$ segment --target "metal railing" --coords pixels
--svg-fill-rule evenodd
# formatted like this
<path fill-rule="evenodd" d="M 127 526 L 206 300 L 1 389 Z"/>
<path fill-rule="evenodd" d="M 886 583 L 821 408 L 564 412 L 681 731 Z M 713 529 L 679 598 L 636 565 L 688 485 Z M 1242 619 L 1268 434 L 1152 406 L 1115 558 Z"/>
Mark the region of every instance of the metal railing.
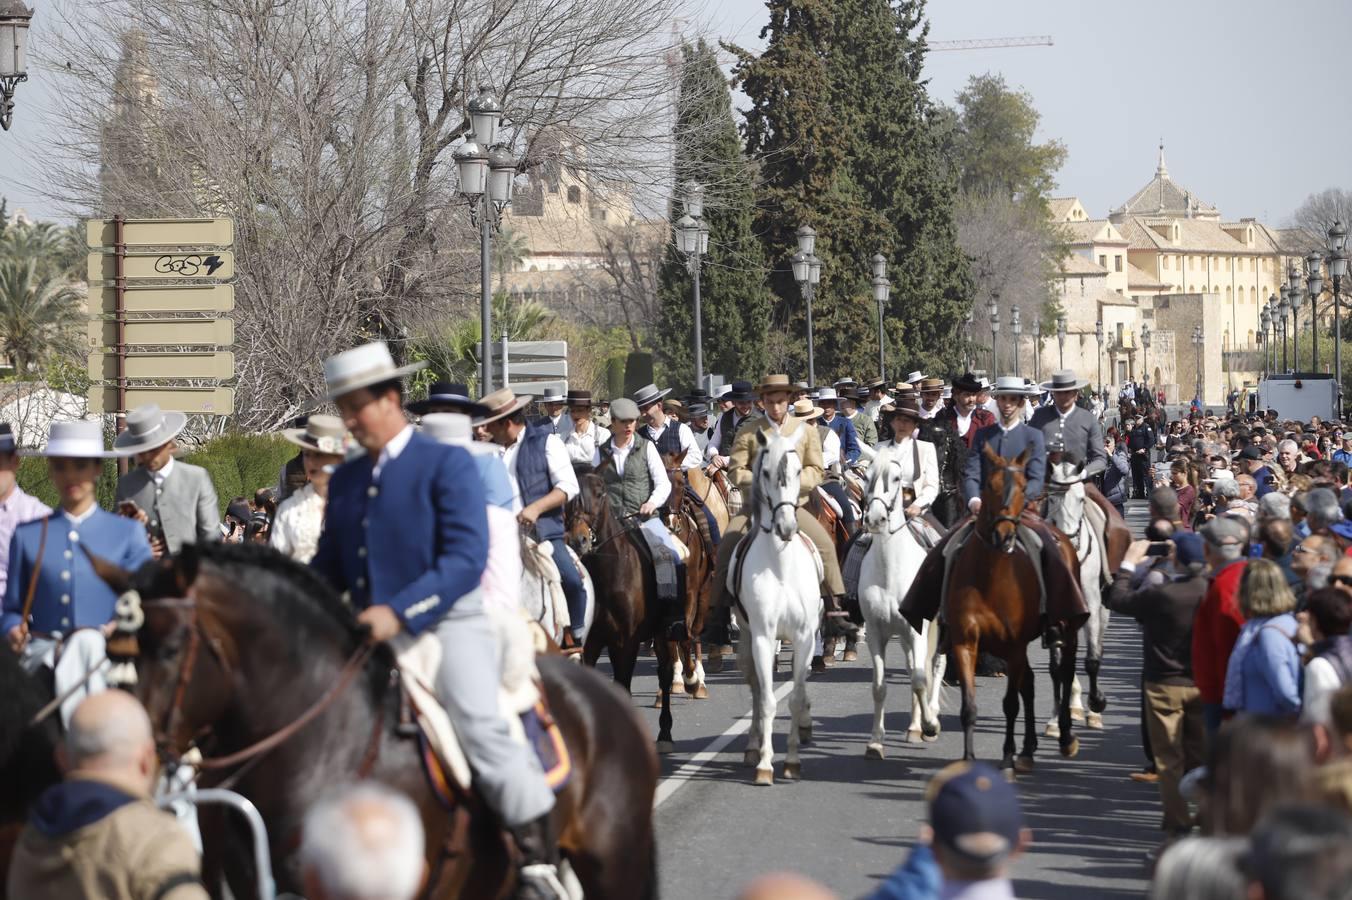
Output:
<path fill-rule="evenodd" d="M 156 798 L 156 805 L 167 810 L 179 801 L 194 806 L 205 804 L 219 804 L 229 807 L 244 817 L 250 829 L 256 869 L 259 900 L 274 900 L 276 896 L 276 886 L 272 871 L 269 846 L 264 822 L 255 805 L 246 798 L 232 791 L 215 788 L 205 788 L 174 793 Z"/>

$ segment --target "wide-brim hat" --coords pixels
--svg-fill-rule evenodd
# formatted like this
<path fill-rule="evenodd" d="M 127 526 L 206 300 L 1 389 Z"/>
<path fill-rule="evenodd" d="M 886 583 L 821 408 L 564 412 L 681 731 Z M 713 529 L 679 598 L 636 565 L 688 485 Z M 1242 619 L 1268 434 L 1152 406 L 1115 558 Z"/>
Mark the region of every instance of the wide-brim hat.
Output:
<path fill-rule="evenodd" d="M 1088 379 L 1078 379 L 1073 370 L 1058 370 L 1053 373 L 1051 380 L 1041 383 L 1039 386 L 1042 391 L 1054 391 L 1077 390 L 1087 387 Z"/>
<path fill-rule="evenodd" d="M 869 390 L 881 390 L 885 388 L 887 383 L 884 378 L 878 378 L 869 381 L 860 387 Z"/>
<path fill-rule="evenodd" d="M 116 449 L 108 450 L 104 448 L 102 426 L 99 420 L 78 420 L 63 422 L 53 422 L 50 427 L 47 445 L 40 450 L 19 450 L 20 456 L 73 458 L 118 458 L 130 455 L 129 452 Z"/>
<path fill-rule="evenodd" d="M 436 407 L 452 407 L 451 411 L 460 412 L 472 417 L 487 415 L 488 409 L 471 398 L 466 384 L 447 382 L 434 382 L 430 388 L 427 398 L 407 404 L 405 408 L 416 415 L 423 416 L 428 414 Z"/>
<path fill-rule="evenodd" d="M 843 386 L 850 387 L 855 387 L 859 383 L 851 376 L 845 376 L 834 382 L 834 386 L 838 388 Z"/>
<path fill-rule="evenodd" d="M 918 371 L 913 371 L 906 376 L 905 381 L 912 384 L 924 380 L 927 376 L 922 371 L 916 370 Z"/>
<path fill-rule="evenodd" d="M 9 454 L 15 453 L 17 446 L 12 427 L 8 422 L 0 422 L 0 453 Z"/>
<path fill-rule="evenodd" d="M 912 418 L 918 423 L 924 419 L 919 409 L 909 397 L 908 399 L 892 404 L 885 405 L 882 409 L 883 414 L 890 420 L 893 416 L 904 415 Z"/>
<path fill-rule="evenodd" d="M 708 416 L 710 412 L 708 405 L 702 401 L 695 403 L 691 403 L 687 408 L 687 412 L 691 419 Z"/>
<path fill-rule="evenodd" d="M 517 395 L 509 388 L 503 388 L 479 399 L 479 403 L 488 410 L 486 414 L 474 421 L 474 425 L 484 425 L 497 421 L 523 409 L 531 403 L 532 399 L 531 395 Z"/>
<path fill-rule="evenodd" d="M 1016 376 L 999 376 L 991 389 L 992 395 L 1001 395 L 1016 394 L 1023 396 L 1028 396 L 1028 385 L 1023 378 Z"/>
<path fill-rule="evenodd" d="M 590 390 L 568 390 L 565 401 L 567 406 L 572 407 L 576 406 L 590 408 L 592 405 L 592 395 Z"/>
<path fill-rule="evenodd" d="M 941 391 L 945 386 L 944 380 L 940 378 L 923 378 L 918 386 L 918 390 L 922 392 L 935 391 Z"/>
<path fill-rule="evenodd" d="M 791 412 L 794 417 L 805 421 L 809 421 L 821 417 L 825 411 L 820 407 L 815 405 L 811 399 L 807 398 L 803 398 L 792 405 Z"/>
<path fill-rule="evenodd" d="M 187 416 L 179 411 L 162 411 L 157 404 L 146 404 L 128 412 L 125 419 L 125 429 L 114 439 L 113 449 L 129 455 L 160 447 L 178 435 L 186 425 Z"/>
<path fill-rule="evenodd" d="M 403 378 L 426 367 L 428 363 L 421 361 L 402 366 L 395 365 L 387 344 L 383 341 L 376 341 L 335 354 L 324 361 L 323 366 L 327 399 L 332 400 L 356 390 L 384 382 Z"/>
<path fill-rule="evenodd" d="M 653 384 L 649 384 L 640 388 L 633 394 L 631 398 L 640 409 L 646 408 L 656 402 L 663 400 L 671 393 L 671 389 L 660 390 Z"/>
<path fill-rule="evenodd" d="M 961 391 L 973 393 L 977 393 L 981 391 L 983 386 L 981 382 L 975 375 L 970 372 L 966 372 L 960 377 L 954 380 L 951 387 L 955 391 Z"/>
<path fill-rule="evenodd" d="M 302 448 L 322 453 L 342 456 L 345 452 L 348 441 L 347 431 L 340 417 L 329 415 L 313 415 L 308 418 L 305 428 L 284 429 L 281 436 L 289 442 Z"/>
<path fill-rule="evenodd" d="M 786 374 L 772 374 L 766 376 L 760 385 L 757 386 L 756 391 L 759 394 L 777 391 L 791 392 L 794 390 L 793 385 Z"/>
<path fill-rule="evenodd" d="M 469 416 L 458 413 L 433 413 L 423 418 L 420 424 L 423 433 L 439 443 L 456 446 L 466 446 L 473 442 L 473 426 Z"/>
<path fill-rule="evenodd" d="M 835 388 L 829 387 L 824 387 L 819 390 L 817 395 L 814 399 L 818 402 L 836 402 L 840 399 Z"/>
<path fill-rule="evenodd" d="M 555 388 L 549 388 L 544 391 L 541 396 L 537 398 L 537 402 L 542 404 L 557 403 L 566 403 L 566 396 L 564 392 Z"/>

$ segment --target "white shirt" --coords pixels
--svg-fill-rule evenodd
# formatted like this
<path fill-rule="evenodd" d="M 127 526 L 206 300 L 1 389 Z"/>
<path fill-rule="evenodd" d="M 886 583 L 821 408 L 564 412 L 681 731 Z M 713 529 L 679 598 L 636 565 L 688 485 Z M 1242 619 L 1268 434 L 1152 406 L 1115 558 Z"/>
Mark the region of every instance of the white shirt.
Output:
<path fill-rule="evenodd" d="M 823 469 L 828 469 L 839 466 L 841 462 L 841 447 L 839 437 L 834 431 L 828 428 L 822 436 Z"/>
<path fill-rule="evenodd" d="M 942 400 L 936 402 L 932 408 L 926 409 L 922 403 L 919 410 L 922 419 L 933 419 L 943 407 Z"/>
<path fill-rule="evenodd" d="M 372 471 L 372 481 L 378 483 L 382 471 L 385 465 L 397 458 L 407 446 L 415 431 L 411 424 L 407 425 L 381 449 Z"/>
<path fill-rule="evenodd" d="M 957 407 L 955 406 L 955 415 L 956 431 L 959 436 L 964 438 L 968 432 L 975 410 L 975 406 L 971 412 L 965 415 L 957 411 Z"/>
<path fill-rule="evenodd" d="M 1303 679 L 1303 707 L 1301 717 L 1303 721 L 1327 724 L 1330 720 L 1330 703 L 1332 696 L 1341 686 L 1337 672 L 1329 661 L 1315 656 L 1305 667 Z"/>
<path fill-rule="evenodd" d="M 162 487 L 169 476 L 174 466 L 175 461 L 172 455 L 160 470 L 149 472 L 151 478 L 157 487 Z"/>
<path fill-rule="evenodd" d="M 550 433 L 545 440 L 545 452 L 548 471 L 553 487 L 563 491 L 567 500 L 573 499 L 579 492 L 578 482 L 566 449 L 558 436 Z M 516 467 L 521 441 L 525 434 L 524 427 L 513 443 L 504 449 L 503 460 L 510 474 L 514 495 L 514 504 L 523 504 Z"/>
<path fill-rule="evenodd" d="M 660 455 L 652 443 L 646 442 L 645 460 L 653 487 L 647 502 L 655 507 L 660 507 L 667 501 L 671 492 L 671 483 Z M 629 443 L 622 447 L 612 442 L 613 462 L 617 474 L 623 477 L 625 464 L 634 446 L 632 438 Z M 600 451 L 596 450 L 592 462 L 593 466 L 599 467 L 601 463 Z"/>
<path fill-rule="evenodd" d="M 889 405 L 895 402 L 891 396 L 884 394 L 880 400 L 870 400 L 865 403 L 862 410 L 876 423 L 878 422 L 882 405 Z"/>
<path fill-rule="evenodd" d="M 76 515 L 62 509 L 63 514 L 72 524 L 77 526 L 82 524 L 90 518 L 99 507 L 97 503 L 93 503 L 82 514 Z"/>
<path fill-rule="evenodd" d="M 684 454 L 680 464 L 681 469 L 698 468 L 701 464 L 701 456 L 693 434 L 688 425 L 669 417 L 660 428 L 651 428 L 644 434 L 655 444 L 673 422 L 677 423 L 679 442 Z"/>
<path fill-rule="evenodd" d="M 278 508 L 270 533 L 269 542 L 275 549 L 301 563 L 308 563 L 315 553 L 322 530 L 326 500 L 317 493 L 312 484 L 307 484 L 287 498 Z"/>
<path fill-rule="evenodd" d="M 599 426 L 593 421 L 589 420 L 583 430 L 577 430 L 576 424 L 570 420 L 571 427 L 566 435 L 562 438 L 569 457 L 572 462 L 580 464 L 592 464 L 597 445 L 601 442 Z"/>

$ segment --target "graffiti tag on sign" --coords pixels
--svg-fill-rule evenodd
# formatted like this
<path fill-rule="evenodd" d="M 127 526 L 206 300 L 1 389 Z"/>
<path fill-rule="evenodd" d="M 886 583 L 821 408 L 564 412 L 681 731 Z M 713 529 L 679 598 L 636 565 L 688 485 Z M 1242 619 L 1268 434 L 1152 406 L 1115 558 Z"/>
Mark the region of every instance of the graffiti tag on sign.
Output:
<path fill-rule="evenodd" d="M 157 258 L 154 265 L 155 271 L 162 274 L 171 274 L 184 277 L 211 276 L 223 265 L 223 261 L 218 254 L 164 255 Z"/>

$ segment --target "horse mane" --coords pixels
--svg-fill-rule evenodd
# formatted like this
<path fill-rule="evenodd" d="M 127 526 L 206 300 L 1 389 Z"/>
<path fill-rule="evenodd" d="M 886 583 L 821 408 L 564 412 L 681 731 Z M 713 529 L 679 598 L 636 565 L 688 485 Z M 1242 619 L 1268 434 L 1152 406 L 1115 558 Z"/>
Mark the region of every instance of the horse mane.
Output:
<path fill-rule="evenodd" d="M 26 725 L 33 717 L 52 697 L 52 693 L 46 689 L 38 676 L 28 674 L 19 663 L 19 655 L 9 652 L 7 648 L 0 655 L 0 724 L 0 767 L 5 766 L 19 750 L 25 739 Z"/>

